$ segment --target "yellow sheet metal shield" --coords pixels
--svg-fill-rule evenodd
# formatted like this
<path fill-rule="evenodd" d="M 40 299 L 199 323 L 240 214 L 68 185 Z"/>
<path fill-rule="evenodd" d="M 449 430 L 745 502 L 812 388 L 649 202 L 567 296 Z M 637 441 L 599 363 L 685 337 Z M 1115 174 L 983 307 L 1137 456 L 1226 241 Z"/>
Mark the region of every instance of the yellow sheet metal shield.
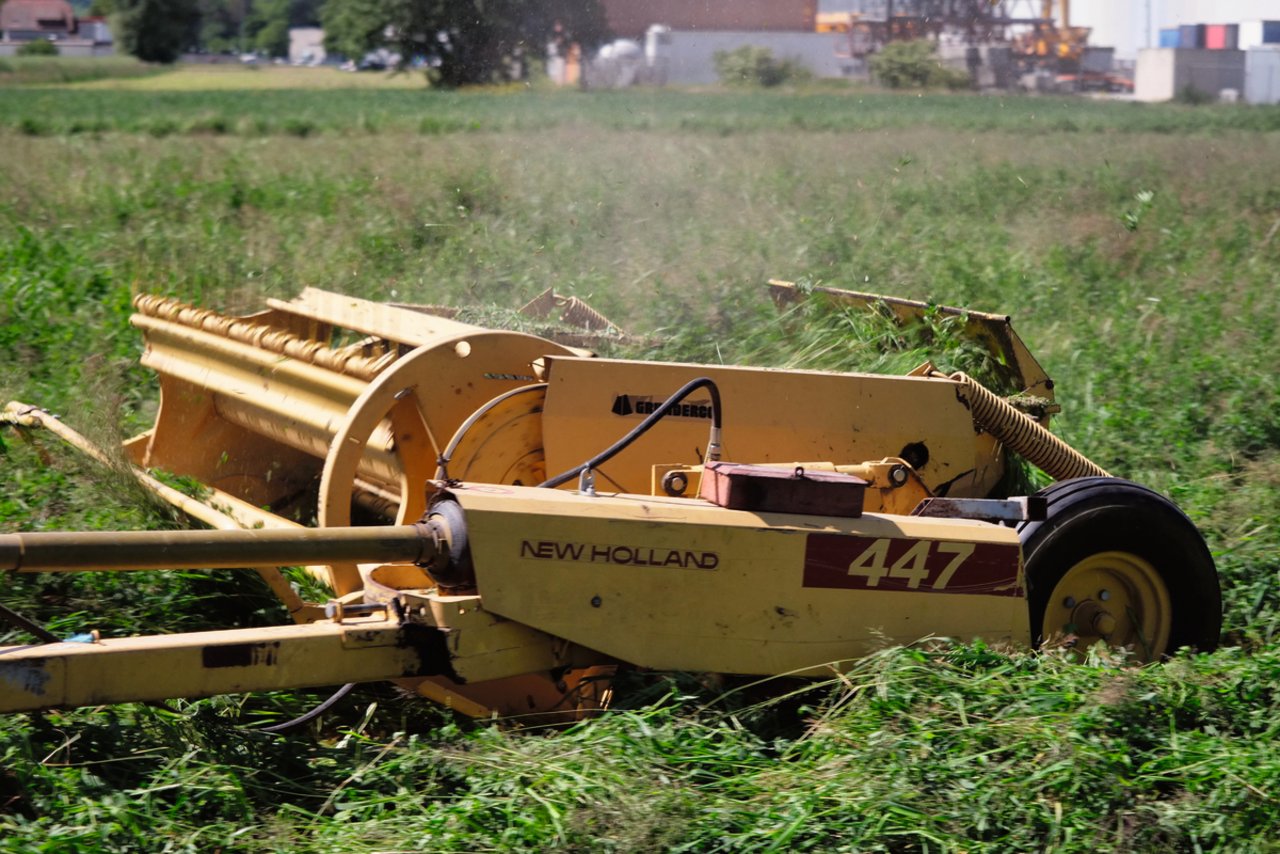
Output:
<path fill-rule="evenodd" d="M 763 674 L 811 670 L 828 662 L 858 657 L 888 643 L 912 642 L 931 635 L 1029 643 L 1029 630 L 1016 533 L 1007 528 L 976 522 L 867 515 L 857 519 L 739 512 L 712 507 L 698 501 L 628 496 L 595 498 L 556 491 L 469 485 L 455 491 L 466 512 L 479 591 L 486 610 L 640 666 L 667 669 Z"/>
<path fill-rule="evenodd" d="M 993 437 L 976 431 L 968 407 L 957 399 L 954 382 L 936 379 L 734 367 L 549 357 L 548 385 L 543 417 L 543 435 L 547 473 L 556 474 L 583 461 L 635 426 L 684 383 L 701 376 L 711 377 L 719 388 L 724 412 L 723 459 L 771 465 L 809 459 L 852 464 L 889 457 L 904 457 L 934 494 L 985 497 L 1003 473 L 1003 458 Z M 700 465 L 705 454 L 711 417 L 709 397 L 694 393 L 657 426 L 597 470 L 602 484 L 635 494 L 649 489 L 653 463 Z"/>

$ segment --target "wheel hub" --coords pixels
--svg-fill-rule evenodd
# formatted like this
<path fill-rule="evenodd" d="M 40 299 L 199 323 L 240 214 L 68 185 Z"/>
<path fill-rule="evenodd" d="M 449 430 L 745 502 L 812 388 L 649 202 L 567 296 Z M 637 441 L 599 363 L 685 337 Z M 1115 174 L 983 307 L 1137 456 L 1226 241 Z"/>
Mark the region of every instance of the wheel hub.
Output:
<path fill-rule="evenodd" d="M 1130 552 L 1112 551 L 1091 555 L 1072 566 L 1055 585 L 1046 608 L 1041 632 L 1044 639 L 1065 638 L 1082 650 L 1101 640 L 1111 646 L 1128 648 L 1142 661 L 1156 660 L 1167 651 L 1172 624 L 1171 598 L 1167 587 L 1153 565 L 1143 558 Z"/>

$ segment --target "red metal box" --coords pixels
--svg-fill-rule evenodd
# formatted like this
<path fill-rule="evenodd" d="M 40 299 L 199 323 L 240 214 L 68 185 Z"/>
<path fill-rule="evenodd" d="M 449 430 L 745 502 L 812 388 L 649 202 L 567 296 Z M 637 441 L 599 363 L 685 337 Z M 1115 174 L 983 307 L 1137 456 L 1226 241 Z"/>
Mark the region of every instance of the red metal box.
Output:
<path fill-rule="evenodd" d="M 718 462 L 706 464 L 701 480 L 700 497 L 722 507 L 741 510 L 850 517 L 862 515 L 864 493 L 868 482 L 855 476 L 830 471 L 806 471 L 802 467 L 786 468 Z"/>

